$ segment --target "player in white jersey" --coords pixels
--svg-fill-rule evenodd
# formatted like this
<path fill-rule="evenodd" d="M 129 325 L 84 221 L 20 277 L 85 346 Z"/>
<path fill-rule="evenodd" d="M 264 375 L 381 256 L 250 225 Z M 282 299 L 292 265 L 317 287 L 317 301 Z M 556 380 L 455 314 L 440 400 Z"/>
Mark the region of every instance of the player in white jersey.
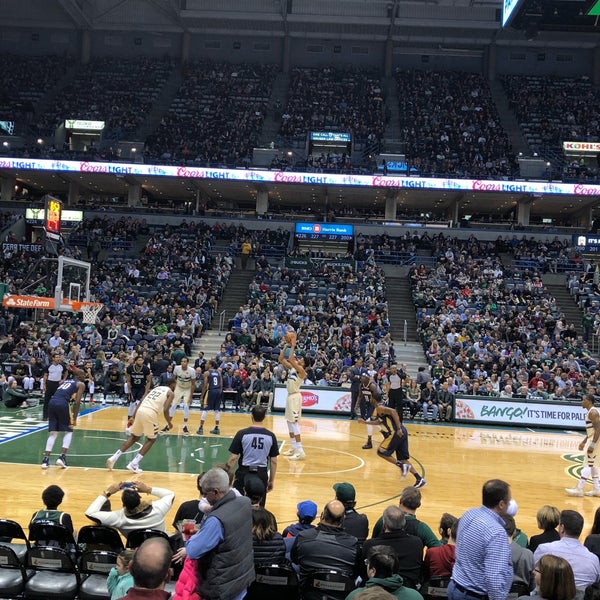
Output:
<path fill-rule="evenodd" d="M 183 403 L 184 418 L 183 433 L 189 434 L 188 425 L 189 411 L 193 398 L 193 394 L 195 386 L 196 376 L 196 370 L 190 366 L 188 357 L 183 357 L 179 365 L 175 366 L 173 373 L 176 381 L 176 386 L 174 392 L 174 400 L 170 409 L 170 416 L 173 417 L 178 404 Z M 166 427 L 160 432 L 167 433 L 170 428 Z"/>
<path fill-rule="evenodd" d="M 279 361 L 288 371 L 288 376 L 286 382 L 287 395 L 285 413 L 291 444 L 291 448 L 282 455 L 288 456 L 290 460 L 296 461 L 305 459 L 305 453 L 302 445 L 299 424 L 302 408 L 302 398 L 300 390 L 302 384 L 306 376 L 303 359 L 296 358 L 294 354 L 297 339 L 295 333 L 288 333 L 286 336 L 286 342 L 279 355 Z"/>
<path fill-rule="evenodd" d="M 167 422 L 167 430 L 173 428 L 170 410 L 174 397 L 173 391 L 177 382 L 174 377 L 167 381 L 165 386 L 158 386 L 149 391 L 136 407 L 134 415 L 134 420 L 130 430 L 130 436 L 122 445 L 106 462 L 107 469 L 111 470 L 121 455 L 126 451 L 144 435 L 146 440 L 142 447 L 131 462 L 127 463 L 127 469 L 135 473 L 143 472 L 139 467 L 140 462 L 154 444 L 159 433 L 159 415 L 161 411 Z"/>
<path fill-rule="evenodd" d="M 596 463 L 597 454 L 598 450 L 597 445 L 600 438 L 600 414 L 598 410 L 594 405 L 594 399 L 592 395 L 587 394 L 582 397 L 582 407 L 588 411 L 585 417 L 586 434 L 579 446 L 579 450 L 582 451 L 587 447 L 585 461 L 577 487 L 573 488 L 565 488 L 566 493 L 571 496 L 581 497 L 584 496 L 583 488 L 591 474 L 592 477 L 594 489 L 585 493 L 586 496 L 600 496 L 600 489 L 599 472 Z"/>

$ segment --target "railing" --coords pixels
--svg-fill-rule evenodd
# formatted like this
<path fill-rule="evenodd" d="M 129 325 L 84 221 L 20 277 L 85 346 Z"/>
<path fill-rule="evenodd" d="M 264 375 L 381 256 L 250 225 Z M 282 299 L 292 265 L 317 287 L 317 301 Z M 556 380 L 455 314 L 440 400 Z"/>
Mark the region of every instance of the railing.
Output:
<path fill-rule="evenodd" d="M 403 333 L 403 337 L 404 345 L 407 345 L 407 338 L 408 326 L 406 318 L 404 321 Z"/>
<path fill-rule="evenodd" d="M 548 256 L 546 261 L 541 262 L 536 259 L 516 259 L 511 262 L 511 269 L 514 271 L 523 271 L 527 269 L 533 269 L 545 272 L 547 271 L 559 273 L 572 272 L 582 272 L 584 267 L 583 261 L 576 262 L 572 260 L 556 259 L 550 256 Z"/>
<path fill-rule="evenodd" d="M 224 331 L 225 327 L 225 319 L 226 311 L 224 310 L 220 313 L 219 314 L 219 332 L 220 332 Z"/>

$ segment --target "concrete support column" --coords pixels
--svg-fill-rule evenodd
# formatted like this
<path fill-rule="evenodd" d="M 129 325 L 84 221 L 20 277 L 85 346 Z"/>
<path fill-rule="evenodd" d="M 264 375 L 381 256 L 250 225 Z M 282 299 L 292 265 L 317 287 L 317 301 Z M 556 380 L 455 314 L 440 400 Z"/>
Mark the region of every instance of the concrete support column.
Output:
<path fill-rule="evenodd" d="M 127 205 L 130 207 L 140 206 L 141 202 L 141 185 L 135 184 L 130 183 L 128 189 L 128 201 Z"/>
<path fill-rule="evenodd" d="M 460 203 L 458 199 L 456 199 L 451 202 L 451 204 L 447 207 L 446 214 L 447 219 L 451 221 L 453 227 L 457 227 L 459 223 L 460 219 L 459 211 Z"/>
<path fill-rule="evenodd" d="M 181 63 L 182 65 L 186 64 L 189 60 L 190 50 L 190 32 L 186 30 L 182 35 L 181 58 Z"/>
<path fill-rule="evenodd" d="M 284 74 L 288 74 L 290 69 L 291 40 L 288 32 L 283 37 L 282 51 L 281 64 L 281 69 Z"/>
<path fill-rule="evenodd" d="M 9 177 L 4 177 L 0 180 L 1 182 L 0 195 L 1 200 L 5 202 L 12 200 L 14 194 L 14 190 L 16 182 L 15 177 Z"/>
<path fill-rule="evenodd" d="M 487 48 L 487 60 L 485 65 L 487 73 L 487 79 L 490 81 L 496 81 L 497 65 L 497 49 L 496 45 L 492 43 Z"/>
<path fill-rule="evenodd" d="M 393 70 L 393 40 L 390 38 L 388 38 L 385 43 L 384 69 L 384 74 L 386 78 L 392 76 Z"/>
<path fill-rule="evenodd" d="M 579 227 L 585 228 L 586 231 L 591 231 L 592 227 L 593 219 L 594 207 L 586 207 L 579 212 L 576 216 L 578 222 L 572 224 Z"/>
<path fill-rule="evenodd" d="M 385 208 L 385 221 L 392 221 L 396 219 L 397 207 L 397 202 L 396 195 L 392 193 L 386 197 Z"/>
<path fill-rule="evenodd" d="M 517 221 L 519 225 L 524 226 L 529 226 L 531 207 L 531 200 L 527 198 L 519 200 L 517 208 Z"/>
<path fill-rule="evenodd" d="M 69 187 L 67 201 L 67 206 L 72 207 L 77 205 L 79 198 L 79 192 L 80 188 L 79 183 L 72 181 L 69 182 Z"/>
<path fill-rule="evenodd" d="M 600 86 L 600 45 L 598 45 L 594 48 L 593 53 L 592 76 L 592 81 L 594 86 Z"/>
<path fill-rule="evenodd" d="M 258 191 L 256 201 L 256 211 L 257 215 L 265 215 L 268 211 L 269 206 L 268 191 L 264 190 L 260 190 L 262 191 Z"/>
<path fill-rule="evenodd" d="M 81 64 L 85 65 L 90 62 L 91 54 L 91 32 L 88 30 L 84 30 L 82 33 L 81 43 L 80 56 Z"/>

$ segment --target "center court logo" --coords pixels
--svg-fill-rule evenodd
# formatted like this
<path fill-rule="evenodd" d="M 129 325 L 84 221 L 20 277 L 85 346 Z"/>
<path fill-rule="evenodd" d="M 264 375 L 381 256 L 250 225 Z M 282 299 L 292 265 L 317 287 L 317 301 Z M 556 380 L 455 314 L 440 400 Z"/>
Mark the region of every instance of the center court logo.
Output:
<path fill-rule="evenodd" d="M 563 454 L 561 458 L 568 463 L 567 469 L 567 473 L 576 480 L 580 480 L 584 457 L 582 454 Z"/>

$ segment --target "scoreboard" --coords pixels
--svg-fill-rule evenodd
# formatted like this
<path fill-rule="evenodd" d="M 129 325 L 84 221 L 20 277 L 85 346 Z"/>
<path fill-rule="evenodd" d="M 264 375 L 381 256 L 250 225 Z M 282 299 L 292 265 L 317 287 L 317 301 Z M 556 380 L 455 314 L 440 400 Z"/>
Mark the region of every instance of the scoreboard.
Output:
<path fill-rule="evenodd" d="M 329 242 L 352 242 L 354 239 L 354 226 L 350 224 L 326 223 L 303 223 L 295 223 L 294 236 L 295 240 L 300 241 Z"/>

